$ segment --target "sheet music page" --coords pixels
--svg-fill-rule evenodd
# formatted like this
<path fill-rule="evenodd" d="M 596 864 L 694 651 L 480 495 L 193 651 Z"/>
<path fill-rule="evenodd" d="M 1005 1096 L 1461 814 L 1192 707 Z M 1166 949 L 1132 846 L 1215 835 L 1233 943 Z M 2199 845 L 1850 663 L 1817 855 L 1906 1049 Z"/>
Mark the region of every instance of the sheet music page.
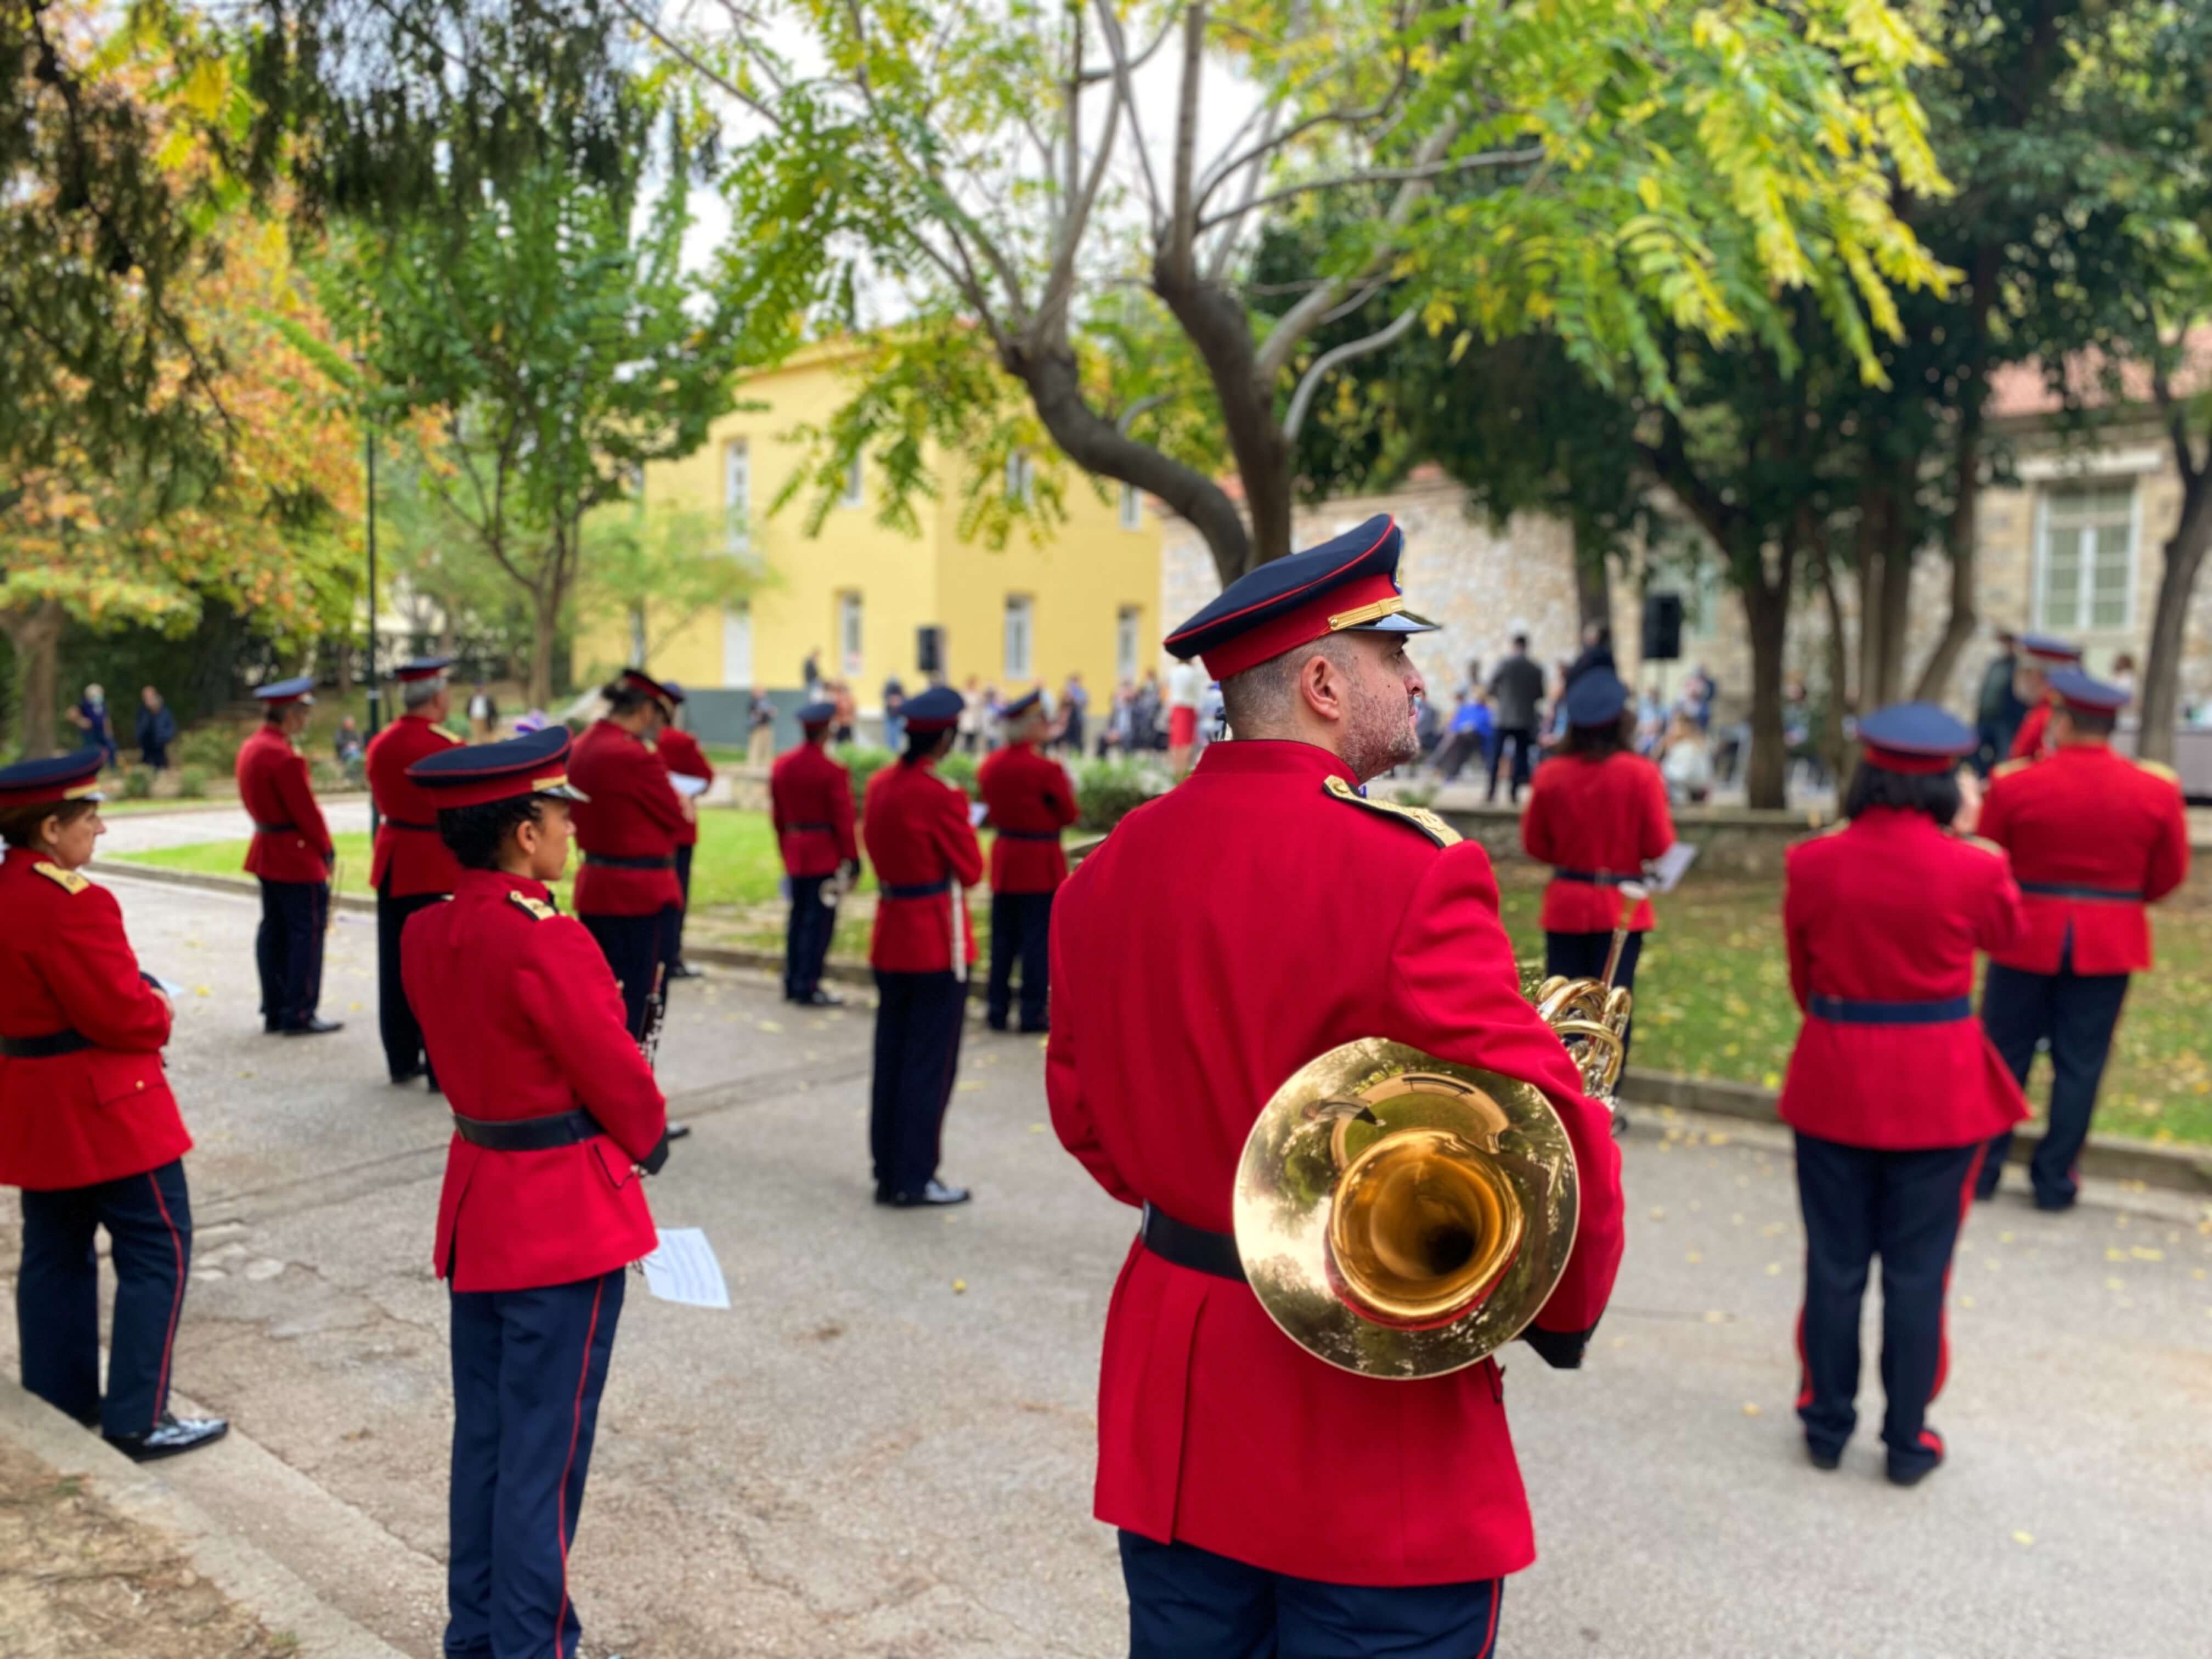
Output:
<path fill-rule="evenodd" d="M 1678 840 L 1669 849 L 1650 863 L 1649 871 L 1654 890 L 1662 894 L 1672 891 L 1682 876 L 1695 860 L 1698 849 L 1695 844 Z"/>
<path fill-rule="evenodd" d="M 725 1280 L 712 1247 L 702 1230 L 696 1228 L 659 1229 L 657 1249 L 641 1262 L 650 1294 L 658 1299 L 684 1305 L 727 1310 L 731 1305 Z"/>

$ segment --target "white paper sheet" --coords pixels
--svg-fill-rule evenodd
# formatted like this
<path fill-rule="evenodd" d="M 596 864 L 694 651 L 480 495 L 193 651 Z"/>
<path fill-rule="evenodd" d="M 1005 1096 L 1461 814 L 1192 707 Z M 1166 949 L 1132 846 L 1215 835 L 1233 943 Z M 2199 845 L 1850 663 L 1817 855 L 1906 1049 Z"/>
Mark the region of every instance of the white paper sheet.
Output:
<path fill-rule="evenodd" d="M 690 775 L 681 774 L 671 774 L 671 782 L 680 797 L 699 797 L 709 788 L 709 781 Z"/>
<path fill-rule="evenodd" d="M 727 1310 L 731 1305 L 725 1281 L 715 1255 L 702 1230 L 696 1228 L 659 1229 L 656 1250 L 641 1261 L 649 1291 L 655 1298 L 678 1304 Z"/>
<path fill-rule="evenodd" d="M 988 814 L 988 805 L 981 801 L 971 805 L 969 816 L 971 827 L 981 828 Z"/>
<path fill-rule="evenodd" d="M 151 975 L 151 983 L 173 1000 L 184 997 L 188 988 L 183 984 L 160 975 Z"/>
<path fill-rule="evenodd" d="M 1696 844 L 1678 841 L 1648 866 L 1653 890 L 1662 894 L 1672 891 L 1682 876 L 1695 860 L 1698 851 Z"/>

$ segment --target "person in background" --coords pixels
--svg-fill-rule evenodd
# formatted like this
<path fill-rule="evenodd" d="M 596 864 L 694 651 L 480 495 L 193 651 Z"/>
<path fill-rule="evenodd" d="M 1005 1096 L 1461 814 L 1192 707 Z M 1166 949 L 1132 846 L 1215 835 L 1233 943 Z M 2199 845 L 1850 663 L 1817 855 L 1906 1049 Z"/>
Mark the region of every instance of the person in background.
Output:
<path fill-rule="evenodd" d="M 896 754 L 903 745 L 903 708 L 905 696 L 902 684 L 896 678 L 890 678 L 884 682 L 882 702 L 883 712 L 883 743 L 885 749 Z"/>
<path fill-rule="evenodd" d="M 830 684 L 827 691 L 835 710 L 831 737 L 835 744 L 849 746 L 854 740 L 855 723 L 857 710 L 855 700 L 847 682 L 841 680 Z"/>
<path fill-rule="evenodd" d="M 1585 673 L 1600 669 L 1617 676 L 1610 625 L 1603 623 L 1593 622 L 1585 624 L 1582 632 L 1582 649 L 1566 671 L 1566 683 L 1571 685 Z"/>
<path fill-rule="evenodd" d="M 2136 665 L 2131 653 L 2121 653 L 2115 656 L 2110 672 L 2106 678 L 2106 683 L 2124 692 L 2130 702 L 2134 701 L 2136 687 Z"/>
<path fill-rule="evenodd" d="M 1978 775 L 1985 779 L 1996 765 L 2006 757 L 2027 708 L 2014 685 L 2019 666 L 2015 635 L 2009 629 L 1998 629 L 1994 635 L 1998 651 L 1984 671 L 1978 698 L 1977 714 L 1978 745 L 1973 763 Z"/>
<path fill-rule="evenodd" d="M 21 1188 L 21 1257 L 15 1288 L 22 1386 L 140 1462 L 210 1444 L 228 1431 L 222 1419 L 179 1419 L 167 1407 L 173 1350 L 191 1264 L 191 1218 L 182 1157 L 191 1146 L 161 1056 L 174 1019 L 169 999 L 137 966 L 114 895 L 80 873 L 102 835 L 98 754 L 88 747 L 67 757 L 26 761 L 0 770 L 0 1183 Z M 116 1281 L 104 1392 L 101 1385 L 97 1231 L 106 1231 Z"/>
<path fill-rule="evenodd" d="M 1198 748 L 1200 704 L 1206 679 L 1195 662 L 1179 659 L 1169 673 L 1166 703 L 1168 723 L 1168 750 L 1170 777 L 1178 781 L 1188 773 Z"/>
<path fill-rule="evenodd" d="M 816 701 L 821 697 L 825 684 L 819 660 L 820 653 L 817 647 L 809 651 L 803 661 L 801 673 L 801 684 L 803 692 L 809 702 Z"/>
<path fill-rule="evenodd" d="M 1959 764 L 1975 747 L 1975 734 L 1942 709 L 1921 702 L 1881 708 L 1859 723 L 1863 751 L 1844 798 L 1848 826 L 1789 848 L 1783 915 L 1792 992 L 1803 1016 L 1778 1109 L 1795 1133 L 1796 1170 L 1806 1234 L 1805 1286 L 1797 1332 L 1802 1369 L 1797 1407 L 1811 1463 L 1835 1470 L 1856 1421 L 1862 1309 L 1871 1257 L 1880 1256 L 1883 1307 L 1880 1372 L 1887 1402 L 1882 1434 L 1890 1481 L 1913 1486 L 1942 1462 L 1945 1442 L 1924 1420 L 1948 1369 L 1944 1302 L 1952 1257 L 1986 1139 L 2026 1115 L 2021 1092 L 1972 1013 L 1976 951 L 2006 952 L 2024 928 L 2021 897 L 2002 850 L 1972 837 L 1976 787 Z"/>
<path fill-rule="evenodd" d="M 1048 942 L 1054 895 L 1068 873 L 1060 837 L 1079 816 L 1074 789 L 1065 767 L 1040 751 L 1051 740 L 1054 713 L 1049 694 L 1040 687 L 1007 705 L 1005 745 L 986 758 L 979 770 L 977 788 L 996 835 L 990 855 L 992 939 L 986 1004 L 988 1024 L 994 1030 L 1008 1030 L 1016 961 L 1021 965 L 1020 1031 L 1042 1034 L 1048 1030 Z"/>
<path fill-rule="evenodd" d="M 85 686 L 82 698 L 69 713 L 69 719 L 80 729 L 80 748 L 100 750 L 103 770 L 117 764 L 116 742 L 103 689 L 98 683 Z"/>
<path fill-rule="evenodd" d="M 150 684 L 142 688 L 142 706 L 137 716 L 136 737 L 144 766 L 157 773 L 167 769 L 167 747 L 175 739 L 177 730 L 175 720 L 158 690 Z"/>
<path fill-rule="evenodd" d="M 480 743 L 495 737 L 499 716 L 497 706 L 485 683 L 480 678 L 474 682 L 465 708 L 465 716 L 472 740 Z"/>
<path fill-rule="evenodd" d="M 1638 702 L 1635 745 L 1638 752 L 1655 758 L 1665 733 L 1667 724 L 1666 710 L 1657 685 L 1654 684 L 1646 687 Z"/>
<path fill-rule="evenodd" d="M 1136 688 L 1132 705 L 1132 750 L 1148 750 L 1164 749 L 1167 741 L 1167 725 L 1160 682 L 1157 671 L 1148 669 Z"/>
<path fill-rule="evenodd" d="M 1709 796 L 1714 781 L 1710 739 L 1686 708 L 1676 708 L 1656 756 L 1672 803 L 1702 805 Z"/>
<path fill-rule="evenodd" d="M 400 664 L 394 671 L 402 714 L 370 740 L 364 769 L 378 819 L 369 879 L 376 897 L 379 1027 L 392 1083 L 403 1085 L 428 1073 L 422 1027 L 405 996 L 401 971 L 403 933 L 410 917 L 453 893 L 460 869 L 438 835 L 435 803 L 407 774 L 416 763 L 458 745 L 441 727 L 450 710 L 449 656 L 431 656 Z M 430 1076 L 427 1087 L 437 1092 L 436 1078 Z"/>
<path fill-rule="evenodd" d="M 2079 671 L 2082 655 L 2081 647 L 2051 636 L 2025 635 L 2018 641 L 2021 658 L 2014 685 L 2026 710 L 2005 757 L 2008 759 L 2039 760 L 2054 751 L 2055 741 L 2048 732 L 2057 696 L 2051 690 L 2051 675 L 2060 671 Z"/>
<path fill-rule="evenodd" d="M 1078 672 L 1072 672 L 1067 675 L 1062 696 L 1064 725 L 1060 741 L 1061 745 L 1071 755 L 1080 760 L 1085 751 L 1089 695 Z"/>
<path fill-rule="evenodd" d="M 677 838 L 692 819 L 688 802 L 677 793 L 654 739 L 674 718 L 676 694 L 638 668 L 627 668 L 603 690 L 607 712 L 577 739 L 567 767 L 579 796 L 572 817 L 583 860 L 572 888 L 573 911 L 599 946 L 620 988 L 632 1038 L 644 1037 L 661 975 L 681 915 L 682 894 L 675 872 Z"/>
<path fill-rule="evenodd" d="M 333 755 L 341 768 L 349 771 L 364 757 L 365 745 L 355 717 L 349 714 L 343 716 L 333 734 Z"/>
<path fill-rule="evenodd" d="M 1522 846 L 1532 860 L 1554 866 L 1541 903 L 1547 975 L 1597 978 L 1605 971 L 1613 930 L 1623 920 L 1622 882 L 1641 882 L 1645 865 L 1663 854 L 1675 842 L 1666 786 L 1657 768 L 1631 748 L 1627 688 L 1609 671 L 1595 668 L 1570 684 L 1560 704 L 1568 726 L 1558 757 L 1538 769 L 1522 823 Z M 1640 901 L 1626 918 L 1629 932 L 1613 982 L 1632 989 L 1643 937 L 1654 923 L 1649 899 Z"/>
<path fill-rule="evenodd" d="M 986 753 L 995 751 L 1004 743 L 1004 702 L 998 687 L 992 684 L 985 689 L 981 728 L 982 735 L 982 750 Z"/>
<path fill-rule="evenodd" d="M 1544 684 L 1543 671 L 1528 655 L 1528 636 L 1524 632 L 1513 635 L 1510 654 L 1494 670 L 1486 689 L 1495 722 L 1497 745 L 1489 760 L 1486 800 L 1495 801 L 1499 765 L 1509 747 L 1514 752 L 1510 772 L 1510 800 L 1517 805 L 1522 787 L 1528 780 L 1537 734 Z"/>
<path fill-rule="evenodd" d="M 969 675 L 960 695 L 962 702 L 956 726 L 957 744 L 964 753 L 975 754 L 981 747 L 988 710 L 978 676 Z"/>
<path fill-rule="evenodd" d="M 674 855 L 681 898 L 665 970 L 671 980 L 702 976 L 682 958 L 682 940 L 684 921 L 688 912 L 690 873 L 699 834 L 699 796 L 686 796 L 684 802 L 690 818 L 678 832 Z M 656 745 L 672 777 L 694 778 L 702 784 L 711 784 L 716 775 L 693 733 L 673 722 L 663 727 L 656 735 Z M 684 688 L 674 681 L 665 683 L 680 708 L 685 704 Z"/>
<path fill-rule="evenodd" d="M 1444 738 L 1437 751 L 1436 764 L 1440 778 L 1446 782 L 1453 781 L 1470 760 L 1486 759 L 1493 727 L 1489 707 L 1479 690 L 1462 689 L 1460 693 Z"/>
<path fill-rule="evenodd" d="M 255 824 L 244 867 L 259 881 L 262 910 L 255 949 L 265 1032 L 292 1036 L 327 1034 L 342 1029 L 343 1022 L 324 1020 L 317 1015 L 336 854 L 334 845 L 313 791 L 307 762 L 295 746 L 313 705 L 312 677 L 304 676 L 260 686 L 254 694 L 264 708 L 264 723 L 241 744 L 234 767 L 240 802 Z"/>
<path fill-rule="evenodd" d="M 774 757 L 774 737 L 775 711 L 771 702 L 762 687 L 756 686 L 751 690 L 748 720 L 748 743 L 747 763 L 750 767 L 764 769 L 769 766 Z"/>
<path fill-rule="evenodd" d="M 1419 750 L 1416 763 L 1425 761 L 1434 766 L 1448 729 L 1446 719 L 1434 701 L 1425 697 L 1422 701 L 1416 720 L 1416 738 Z"/>
<path fill-rule="evenodd" d="M 784 1000 L 804 1006 L 841 1006 L 844 999 L 821 988 L 822 970 L 834 936 L 837 903 L 825 890 L 826 884 L 842 872 L 842 888 L 848 891 L 860 873 L 849 772 L 826 752 L 825 744 L 836 709 L 827 701 L 802 706 L 798 714 L 803 742 L 775 760 L 769 779 L 771 821 L 788 883 L 790 900 L 784 979 Z"/>

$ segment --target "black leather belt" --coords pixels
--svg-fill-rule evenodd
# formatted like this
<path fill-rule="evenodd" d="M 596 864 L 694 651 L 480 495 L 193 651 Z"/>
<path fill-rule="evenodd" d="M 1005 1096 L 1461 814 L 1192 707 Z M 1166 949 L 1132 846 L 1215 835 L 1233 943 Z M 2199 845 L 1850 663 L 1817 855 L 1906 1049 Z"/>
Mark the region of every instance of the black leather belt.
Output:
<path fill-rule="evenodd" d="M 2112 889 L 2080 884 L 2039 883 L 2021 881 L 2019 884 L 2022 893 L 2067 898 L 2121 902 L 2141 902 L 2143 896 L 2141 890 Z"/>
<path fill-rule="evenodd" d="M 1144 1207 L 1141 1236 L 1147 1249 L 1173 1264 L 1239 1283 L 1248 1282 L 1233 1234 L 1210 1231 L 1177 1220 L 1147 1203 Z"/>
<path fill-rule="evenodd" d="M 422 823 L 402 820 L 389 815 L 384 815 L 382 823 L 396 829 L 428 833 L 437 833 L 437 826 L 434 823 Z"/>
<path fill-rule="evenodd" d="M 1596 871 L 1589 871 L 1555 867 L 1553 872 L 1553 878 L 1565 881 L 1603 886 L 1618 886 L 1623 884 L 1641 880 L 1641 876 Z"/>
<path fill-rule="evenodd" d="M 580 1107 L 564 1113 L 513 1121 L 492 1121 L 471 1119 L 457 1113 L 453 1115 L 453 1131 L 464 1139 L 484 1149 L 503 1152 L 526 1152 L 552 1149 L 583 1142 L 605 1133 L 589 1111 Z"/>
<path fill-rule="evenodd" d="M 276 834 L 296 833 L 296 826 L 289 823 L 262 823 L 257 822 L 254 826 L 256 833 L 273 835 Z"/>
<path fill-rule="evenodd" d="M 0 1036 L 0 1056 L 15 1059 L 37 1059 L 59 1056 L 90 1049 L 99 1046 L 88 1037 L 72 1029 L 49 1034 L 27 1037 Z"/>
<path fill-rule="evenodd" d="M 1042 831 L 1035 831 L 1000 829 L 996 832 L 1000 838 L 1024 841 L 1049 842 L 1056 842 L 1061 838 L 1058 830 Z"/>
<path fill-rule="evenodd" d="M 929 884 L 883 884 L 879 890 L 882 896 L 893 899 L 918 899 L 933 896 L 948 891 L 951 884 L 948 877 Z"/>
<path fill-rule="evenodd" d="M 582 862 L 590 866 L 629 870 L 656 870 L 674 868 L 673 856 L 653 857 L 636 857 L 586 853 Z"/>
<path fill-rule="evenodd" d="M 1968 1018 L 1972 1012 L 1971 998 L 1965 996 L 1924 1001 L 1883 1001 L 1850 1000 L 1815 994 L 1809 998 L 1809 1011 L 1816 1017 L 1832 1023 L 1869 1025 L 1917 1025 L 1943 1024 Z"/>

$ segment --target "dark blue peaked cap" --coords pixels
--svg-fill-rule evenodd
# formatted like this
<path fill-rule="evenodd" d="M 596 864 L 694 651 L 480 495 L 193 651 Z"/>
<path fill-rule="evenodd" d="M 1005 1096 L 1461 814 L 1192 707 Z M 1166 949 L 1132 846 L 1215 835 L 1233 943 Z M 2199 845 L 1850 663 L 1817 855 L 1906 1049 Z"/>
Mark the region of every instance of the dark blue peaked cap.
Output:
<path fill-rule="evenodd" d="M 2088 713 L 2106 715 L 2114 714 L 2131 700 L 2130 693 L 2119 686 L 2103 682 L 2077 670 L 2056 669 L 2046 675 L 2047 688 L 2064 703 Z"/>
<path fill-rule="evenodd" d="M 81 749 L 63 756 L 22 761 L 0 769 L 0 809 L 63 803 L 72 800 L 100 801 L 104 799 L 97 786 L 104 757 L 101 749 Z"/>
<path fill-rule="evenodd" d="M 1049 714 L 1050 711 L 1045 688 L 1039 686 L 1004 706 L 1001 717 L 1009 720 L 1019 717 L 1041 706 L 1045 706 Z"/>
<path fill-rule="evenodd" d="M 796 712 L 795 718 L 804 726 L 827 726 L 835 719 L 837 706 L 830 701 L 817 701 L 802 705 Z"/>
<path fill-rule="evenodd" d="M 1392 515 L 1379 514 L 1328 542 L 1269 562 L 1242 577 L 1167 637 L 1164 645 L 1178 659 L 1202 657 L 1210 677 L 1219 681 L 1331 633 L 1352 630 L 1407 633 L 1431 632 L 1437 625 L 1406 610 L 1396 575 L 1403 537 Z"/>
<path fill-rule="evenodd" d="M 297 701 L 313 703 L 312 691 L 314 683 L 313 676 L 300 676 L 264 684 L 255 690 L 253 695 L 268 705 L 275 707 Z"/>
<path fill-rule="evenodd" d="M 1575 726 L 1602 726 L 1618 720 L 1628 700 L 1628 689 L 1613 673 L 1594 668 L 1578 676 L 1567 690 L 1565 698 L 1569 725 Z"/>
<path fill-rule="evenodd" d="M 1951 771 L 1961 757 L 1972 751 L 1978 743 L 1975 732 L 1948 711 L 1928 702 L 1915 702 L 1888 705 L 1865 716 L 1858 723 L 1857 732 L 1867 762 L 1883 769 L 1916 775 L 1936 775 Z"/>
<path fill-rule="evenodd" d="M 931 688 L 906 701 L 902 710 L 905 728 L 910 732 L 927 732 L 943 730 L 956 724 L 966 705 L 960 694 L 949 687 L 938 686 Z"/>
<path fill-rule="evenodd" d="M 408 767 L 406 776 L 431 793 L 441 808 L 483 805 L 527 795 L 543 794 L 569 800 L 589 799 L 568 782 L 565 772 L 572 740 L 566 726 L 556 724 L 517 737 L 491 743 L 449 748 L 424 757 Z"/>

